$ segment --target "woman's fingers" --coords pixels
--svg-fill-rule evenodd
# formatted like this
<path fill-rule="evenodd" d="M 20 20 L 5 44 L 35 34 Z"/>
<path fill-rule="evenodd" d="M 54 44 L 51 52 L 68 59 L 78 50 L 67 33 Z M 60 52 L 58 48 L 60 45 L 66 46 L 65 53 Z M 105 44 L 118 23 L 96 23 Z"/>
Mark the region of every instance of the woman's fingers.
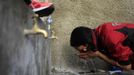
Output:
<path fill-rule="evenodd" d="M 81 53 L 77 55 L 79 56 L 79 57 L 84 59 L 89 58 L 89 57 L 88 53 Z"/>
<path fill-rule="evenodd" d="M 81 58 L 87 58 L 96 57 L 98 55 L 94 52 L 83 52 L 85 53 L 80 53 L 77 55 Z"/>

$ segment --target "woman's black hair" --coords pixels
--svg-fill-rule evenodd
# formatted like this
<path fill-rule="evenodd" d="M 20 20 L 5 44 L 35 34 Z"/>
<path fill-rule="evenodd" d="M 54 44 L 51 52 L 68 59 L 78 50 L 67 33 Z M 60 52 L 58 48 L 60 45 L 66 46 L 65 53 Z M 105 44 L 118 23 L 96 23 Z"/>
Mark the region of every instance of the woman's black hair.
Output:
<path fill-rule="evenodd" d="M 89 50 L 95 50 L 96 48 L 96 47 L 93 41 L 93 36 L 92 35 L 94 31 L 94 30 L 87 27 L 81 26 L 79 27 L 77 27 L 72 31 L 70 39 L 70 45 L 74 47 L 77 47 L 81 45 L 87 45 L 85 44 L 90 45 L 86 48 Z"/>
<path fill-rule="evenodd" d="M 71 46 L 75 46 L 73 47 L 87 44 L 92 41 L 91 37 L 92 39 L 92 34 L 91 30 L 93 30 L 87 27 L 81 26 L 80 27 L 76 27 L 72 32 L 71 34 L 70 41 Z"/>

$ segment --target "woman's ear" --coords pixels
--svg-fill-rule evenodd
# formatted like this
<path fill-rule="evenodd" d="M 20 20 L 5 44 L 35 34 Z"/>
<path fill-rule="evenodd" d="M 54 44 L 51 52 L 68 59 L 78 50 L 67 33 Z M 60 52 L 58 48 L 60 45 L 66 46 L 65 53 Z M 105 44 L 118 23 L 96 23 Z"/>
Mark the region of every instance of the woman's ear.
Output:
<path fill-rule="evenodd" d="M 87 46 L 85 45 L 81 45 L 74 48 L 76 49 L 80 52 L 84 52 L 87 51 Z"/>

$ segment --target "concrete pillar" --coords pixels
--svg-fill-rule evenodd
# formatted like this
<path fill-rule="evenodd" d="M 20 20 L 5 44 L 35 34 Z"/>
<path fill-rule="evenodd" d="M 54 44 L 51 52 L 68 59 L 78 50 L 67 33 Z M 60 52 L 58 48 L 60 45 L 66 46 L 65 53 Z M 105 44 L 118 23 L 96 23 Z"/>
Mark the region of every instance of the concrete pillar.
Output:
<path fill-rule="evenodd" d="M 49 45 L 49 41 L 48 39 L 44 39 L 43 35 L 30 35 L 26 36 L 23 34 L 23 30 L 26 28 L 32 28 L 33 26 L 33 21 L 31 17 L 33 14 L 33 13 L 29 7 L 22 1 L 24 0 L 0 0 L 0 38 L 0 75 L 49 75 L 50 73 L 50 64 L 49 66 L 50 61 L 49 52 L 50 54 Z M 43 28 L 45 27 L 43 26 L 39 25 Z"/>

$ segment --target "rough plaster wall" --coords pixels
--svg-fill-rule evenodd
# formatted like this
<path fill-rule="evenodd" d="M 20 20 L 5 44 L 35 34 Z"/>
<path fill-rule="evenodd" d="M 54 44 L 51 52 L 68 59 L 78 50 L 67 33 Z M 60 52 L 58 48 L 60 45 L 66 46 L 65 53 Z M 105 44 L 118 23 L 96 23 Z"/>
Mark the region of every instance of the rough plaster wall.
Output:
<path fill-rule="evenodd" d="M 25 28 L 30 29 L 32 28 L 33 24 L 32 16 L 33 14 L 31 10 L 23 1 L 24 0 L 0 0 L 0 38 L 0 75 L 49 75 L 50 71 L 50 67 L 49 62 L 50 64 L 49 51 L 49 40 L 44 38 L 42 35 L 33 35 L 25 36 L 23 32 L 23 31 Z M 43 25 L 42 27 L 44 27 Z"/>
<path fill-rule="evenodd" d="M 89 71 L 89 68 L 86 62 L 86 61 L 80 59 L 75 55 L 76 51 L 72 48 L 70 47 L 69 42 L 70 34 L 73 29 L 78 26 L 82 25 L 94 28 L 96 26 L 105 22 L 113 21 L 116 22 L 129 22 L 133 23 L 133 16 L 134 6 L 133 8 L 134 1 L 132 0 L 53 0 L 53 4 L 54 3 L 56 8 L 55 13 L 51 16 L 53 16 L 53 25 L 52 27 L 59 39 L 51 40 L 52 60 L 53 67 L 60 71 L 64 72 L 64 73 L 59 75 L 65 75 L 65 72 L 67 73 L 66 75 L 72 75 L 76 74 L 73 72 L 78 72 L 84 70 Z M 44 39 L 41 35 L 37 35 L 35 36 L 33 35 L 26 37 L 23 34 L 23 29 L 26 28 L 31 28 L 32 26 L 32 22 L 31 17 L 30 17 L 32 13 L 23 2 L 23 0 L 0 0 L 0 27 L 0 56 L 1 54 L 0 61 L 0 74 L 3 75 L 49 75 L 50 68 L 49 68 L 51 63 L 48 61 L 50 60 L 49 56 L 50 56 L 48 51 L 49 49 L 49 40 Z M 98 68 L 106 69 L 106 63 L 98 59 L 94 59 L 96 60 L 95 62 Z M 90 69 L 93 67 L 90 63 Z M 57 75 L 54 72 L 53 75 Z"/>
<path fill-rule="evenodd" d="M 134 23 L 134 1 L 132 0 L 53 0 L 53 2 L 55 5 L 56 9 L 54 14 L 53 15 L 54 22 L 53 24 L 53 28 L 55 32 L 55 33 L 58 37 L 58 39 L 56 40 L 52 40 L 51 44 L 52 54 L 52 60 L 53 66 L 54 68 L 58 68 L 58 70 L 68 70 L 76 72 L 83 70 L 90 70 L 85 62 L 85 61 L 79 59 L 75 54 L 76 53 L 78 53 L 71 47 L 70 46 L 70 41 L 69 43 L 70 37 L 70 35 L 72 31 L 75 27 L 83 25 L 83 26 L 87 26 L 93 28 L 105 22 L 127 22 Z M 106 63 L 105 62 L 98 59 L 95 59 L 95 61 L 97 68 L 106 69 L 107 69 Z M 90 68 L 92 68 L 91 66 L 90 64 Z"/>

